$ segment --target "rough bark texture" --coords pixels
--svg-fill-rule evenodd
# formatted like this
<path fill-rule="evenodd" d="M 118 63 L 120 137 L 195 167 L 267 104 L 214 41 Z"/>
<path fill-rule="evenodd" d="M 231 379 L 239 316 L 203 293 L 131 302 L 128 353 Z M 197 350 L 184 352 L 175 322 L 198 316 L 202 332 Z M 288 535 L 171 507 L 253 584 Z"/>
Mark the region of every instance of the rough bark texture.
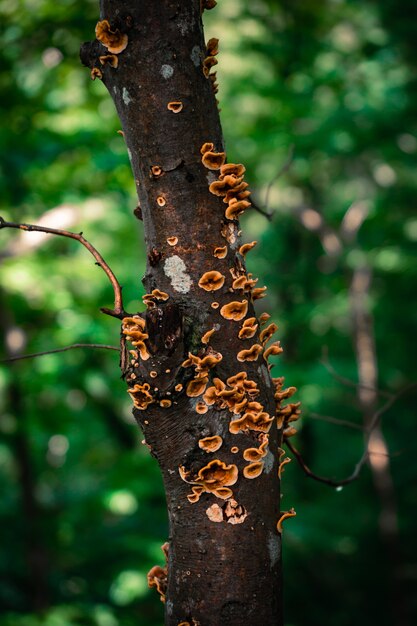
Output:
<path fill-rule="evenodd" d="M 281 539 L 277 529 L 280 499 L 278 473 L 279 434 L 275 420 L 269 431 L 269 444 L 261 475 L 253 480 L 243 477 L 245 448 L 259 448 L 266 434 L 249 428 L 232 435 L 228 425 L 244 413 L 233 413 L 218 397 L 203 415 L 196 411 L 196 404 L 203 401 L 203 395 L 190 397 L 188 383 L 199 376 L 196 365 L 182 366 L 190 352 L 200 358 L 220 353 L 223 360 L 208 368 L 206 389 L 213 386 L 213 377 L 225 383 L 229 377 L 243 371 L 257 386 L 259 394 L 246 400 L 259 402 L 270 417 L 275 415 L 274 389 L 263 354 L 255 361 L 238 362 L 237 353 L 259 342 L 259 328 L 251 339 L 238 339 L 243 320 L 230 320 L 221 315 L 221 306 L 233 301 L 249 301 L 245 318 L 255 316 L 250 291 L 232 290 L 233 275 L 245 275 L 244 259 L 239 252 L 239 223 L 225 218 L 226 203 L 208 189 L 220 172 L 205 168 L 200 150 L 204 142 L 214 143 L 214 152 L 223 152 L 223 139 L 212 83 L 202 72 L 206 49 L 201 18 L 200 0 L 123 1 L 101 0 L 101 18 L 128 37 L 127 47 L 117 55 L 118 68 L 100 64 L 99 56 L 109 53 L 100 41 L 84 44 L 80 55 L 85 66 L 100 68 L 102 79 L 117 106 L 132 166 L 141 208 L 135 215 L 143 218 L 149 263 L 143 280 L 148 293 L 157 288 L 170 296 L 165 302 L 154 298 L 141 316 L 145 323 L 144 360 L 133 351 L 124 374 L 131 390 L 146 383 L 151 401 L 145 410 L 134 408 L 135 417 L 144 431 L 146 442 L 159 462 L 164 479 L 170 522 L 169 551 L 164 624 L 171 626 L 186 622 L 203 626 L 281 626 Z M 207 489 L 194 504 L 187 499 L 198 480 L 197 473 L 212 460 L 224 462 L 232 471 L 219 464 L 210 467 L 218 472 L 209 477 L 233 491 L 233 496 L 223 500 Z M 204 273 L 215 269 L 225 277 L 224 285 L 216 291 L 206 291 L 197 284 Z M 217 435 L 224 441 L 218 451 L 209 453 L 198 447 L 199 439 Z M 178 114 L 168 109 L 168 103 L 179 101 L 184 106 Z M 226 258 L 215 258 L 214 248 L 227 246 Z M 204 333 L 215 328 L 208 345 L 200 341 Z M 226 475 L 234 472 L 238 468 L 237 482 L 223 481 Z M 222 521 L 211 521 L 205 511 L 210 508 Z M 177 244 L 169 245 L 168 238 L 178 238 Z M 160 573 L 161 591 L 166 586 Z M 140 404 L 140 393 L 133 396 Z"/>

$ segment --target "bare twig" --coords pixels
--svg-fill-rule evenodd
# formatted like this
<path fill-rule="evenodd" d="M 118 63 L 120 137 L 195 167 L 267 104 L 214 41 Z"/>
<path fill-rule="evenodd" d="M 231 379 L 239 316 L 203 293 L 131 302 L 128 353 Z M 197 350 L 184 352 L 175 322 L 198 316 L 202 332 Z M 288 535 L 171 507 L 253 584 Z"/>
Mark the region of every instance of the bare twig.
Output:
<path fill-rule="evenodd" d="M 125 316 L 122 298 L 122 288 L 114 274 L 103 258 L 92 244 L 91 244 L 84 238 L 82 233 L 75 233 L 68 231 L 29 224 L 9 222 L 0 217 L 0 229 L 5 228 L 10 228 L 32 232 L 30 231 L 41 232 L 61 236 L 77 240 L 92 254 L 96 261 L 97 265 L 101 267 L 108 277 L 113 287 L 114 293 L 114 309 L 101 308 L 102 313 L 121 319 Z"/>
<path fill-rule="evenodd" d="M 340 426 L 342 426 L 362 431 L 365 429 L 362 425 L 354 423 L 350 421 L 320 414 L 315 412 L 311 412 L 306 416 L 314 419 L 319 420 L 334 424 Z"/>
<path fill-rule="evenodd" d="M 277 180 L 285 173 L 288 171 L 292 163 L 294 154 L 294 144 L 291 144 L 288 150 L 288 153 L 285 161 L 269 183 L 266 190 L 265 195 L 264 204 L 264 208 L 263 208 L 253 201 L 251 196 L 251 202 L 253 209 L 265 217 L 268 221 L 272 221 L 273 216 L 273 212 L 268 210 L 269 206 L 269 200 L 272 187 Z"/>
<path fill-rule="evenodd" d="M 344 479 L 337 480 L 315 474 L 306 464 L 301 454 L 290 441 L 286 438 L 285 443 L 296 459 L 305 474 L 316 481 L 335 487 L 341 487 L 350 483 L 357 479 L 368 458 L 371 453 L 368 448 L 369 443 L 373 429 L 378 425 L 383 414 L 386 413 L 399 398 L 417 386 L 417 382 L 407 386 L 391 397 L 387 401 L 380 409 L 376 411 L 370 423 L 366 436 L 364 450 L 352 473 Z"/>
<path fill-rule="evenodd" d="M 71 345 L 64 347 L 41 352 L 33 353 L 29 354 L 12 356 L 5 359 L 0 359 L 0 363 L 6 363 L 21 360 L 39 357 L 46 355 L 64 352 L 69 350 L 81 348 L 103 349 L 116 351 L 120 351 L 119 347 L 110 345 L 102 344 L 96 344 L 76 343 Z"/>
<path fill-rule="evenodd" d="M 322 352 L 322 357 L 320 361 L 326 369 L 332 376 L 336 380 L 345 386 L 351 387 L 356 389 L 360 388 L 369 390 L 375 392 L 378 396 L 384 397 L 388 399 L 396 397 L 393 393 L 386 391 L 380 390 L 376 388 L 361 384 L 344 377 L 338 373 L 330 362 L 328 355 L 328 350 L 325 345 Z"/>

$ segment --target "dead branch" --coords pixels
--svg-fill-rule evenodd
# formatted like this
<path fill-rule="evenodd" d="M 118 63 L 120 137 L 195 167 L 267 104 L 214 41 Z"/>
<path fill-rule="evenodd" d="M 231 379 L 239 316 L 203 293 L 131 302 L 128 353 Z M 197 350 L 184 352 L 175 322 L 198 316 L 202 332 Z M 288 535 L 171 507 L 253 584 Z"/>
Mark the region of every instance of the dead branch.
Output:
<path fill-rule="evenodd" d="M 122 319 L 126 314 L 123 308 L 122 292 L 122 288 L 114 274 L 103 258 L 94 246 L 84 238 L 82 233 L 74 233 L 69 231 L 45 227 L 43 226 L 21 223 L 7 222 L 0 215 L 0 229 L 9 228 L 32 232 L 41 232 L 65 237 L 77 240 L 80 243 L 90 252 L 95 259 L 97 265 L 101 267 L 108 277 L 112 285 L 114 292 L 114 309 L 101 308 L 101 311 L 106 314 L 117 318 Z"/>
<path fill-rule="evenodd" d="M 65 347 L 29 354 L 12 356 L 5 359 L 0 359 L 0 363 L 7 363 L 15 361 L 27 359 L 40 357 L 46 355 L 64 352 L 69 350 L 82 348 L 99 349 L 104 349 L 109 350 L 120 351 L 119 347 L 110 345 L 102 344 L 96 344 L 76 343 Z"/>

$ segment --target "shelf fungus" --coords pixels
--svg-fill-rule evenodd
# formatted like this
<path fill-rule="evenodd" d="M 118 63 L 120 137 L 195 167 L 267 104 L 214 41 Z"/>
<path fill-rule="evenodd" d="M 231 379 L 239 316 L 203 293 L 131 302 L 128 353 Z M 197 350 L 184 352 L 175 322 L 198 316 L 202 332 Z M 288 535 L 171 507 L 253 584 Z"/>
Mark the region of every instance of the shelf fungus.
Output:
<path fill-rule="evenodd" d="M 162 399 L 159 403 L 162 408 L 170 408 L 172 405 L 172 401 L 169 399 Z"/>
<path fill-rule="evenodd" d="M 205 10 L 210 10 L 214 8 L 217 4 L 217 1 L 215 0 L 201 0 L 201 12 L 203 12 Z"/>
<path fill-rule="evenodd" d="M 251 295 L 253 301 L 260 299 L 266 296 L 266 293 L 267 287 L 260 287 L 252 290 Z"/>
<path fill-rule="evenodd" d="M 264 355 L 265 360 L 267 360 L 271 355 L 273 356 L 281 354 L 283 352 L 283 348 L 280 346 L 280 342 L 278 341 L 276 342 L 275 342 L 269 347 L 265 350 Z"/>
<path fill-rule="evenodd" d="M 248 479 L 254 479 L 260 476 L 262 473 L 264 467 L 264 463 L 260 461 L 259 461 L 248 464 L 243 470 L 243 476 Z"/>
<path fill-rule="evenodd" d="M 163 207 L 166 205 L 166 201 L 164 197 L 165 196 L 158 196 L 156 201 L 157 201 L 158 206 Z"/>
<path fill-rule="evenodd" d="M 290 510 L 282 513 L 278 521 L 277 525 L 277 529 L 278 533 L 282 534 L 283 527 L 282 525 L 285 519 L 296 516 L 296 513 L 293 507 Z"/>
<path fill-rule="evenodd" d="M 264 345 L 270 340 L 274 333 L 278 330 L 278 326 L 274 323 L 271 323 L 265 328 L 261 331 L 260 336 L 260 340 L 263 345 Z"/>
<path fill-rule="evenodd" d="M 238 352 L 237 356 L 237 360 L 241 362 L 250 361 L 256 361 L 263 350 L 262 346 L 258 344 L 254 344 L 251 348 L 242 350 Z"/>
<path fill-rule="evenodd" d="M 99 60 L 102 65 L 106 65 L 107 64 L 114 68 L 118 68 L 118 57 L 114 54 L 108 54 L 110 55 L 105 55 L 99 56 Z"/>
<path fill-rule="evenodd" d="M 216 436 L 206 437 L 199 440 L 198 444 L 201 449 L 208 453 L 212 453 L 217 451 L 221 448 L 223 441 L 221 436 L 215 435 Z"/>
<path fill-rule="evenodd" d="M 207 386 L 208 382 L 208 375 L 200 378 L 196 378 L 192 380 L 187 384 L 186 391 L 186 395 L 189 397 L 197 397 L 203 394 Z"/>
<path fill-rule="evenodd" d="M 213 256 L 220 259 L 224 259 L 227 255 L 228 248 L 226 247 L 228 246 L 219 246 L 214 249 Z"/>
<path fill-rule="evenodd" d="M 285 465 L 291 462 L 292 459 L 290 457 L 286 457 L 279 463 L 278 472 L 278 477 L 281 479 L 282 474 L 285 468 Z"/>
<path fill-rule="evenodd" d="M 252 204 L 245 200 L 240 200 L 240 201 L 235 198 L 232 198 L 225 212 L 225 218 L 232 220 L 237 220 L 242 213 Z"/>
<path fill-rule="evenodd" d="M 150 355 L 145 344 L 145 340 L 148 339 L 148 334 L 144 332 L 145 330 L 145 321 L 139 317 L 124 317 L 122 323 L 122 332 L 126 337 L 137 349 L 137 353 L 139 353 L 142 360 L 149 360 Z"/>
<path fill-rule="evenodd" d="M 203 72 L 206 78 L 209 78 L 211 69 L 211 68 L 219 63 L 215 57 L 218 53 L 219 49 L 219 40 L 216 38 L 212 38 L 207 42 L 206 49 L 206 54 L 205 58 L 203 62 Z"/>
<path fill-rule="evenodd" d="M 97 23 L 95 29 L 96 38 L 107 48 L 110 53 L 117 54 L 121 53 L 128 46 L 128 35 L 121 33 L 119 29 L 112 29 L 108 20 L 102 20 Z"/>
<path fill-rule="evenodd" d="M 130 395 L 134 405 L 136 409 L 142 410 L 146 410 L 149 405 L 154 402 L 154 399 L 150 392 L 150 386 L 147 382 L 142 384 L 135 384 L 131 389 L 130 387 L 127 391 Z"/>
<path fill-rule="evenodd" d="M 173 112 L 174 113 L 178 113 L 182 111 L 183 107 L 183 103 L 180 101 L 172 101 L 167 104 L 167 109 Z"/>
<path fill-rule="evenodd" d="M 248 308 L 248 300 L 244 300 L 240 302 L 238 301 L 233 301 L 223 306 L 220 311 L 221 315 L 226 319 L 230 320 L 239 321 L 243 319 L 246 316 Z"/>
<path fill-rule="evenodd" d="M 201 401 L 197 403 L 195 408 L 197 413 L 199 414 L 203 414 L 207 413 L 208 409 L 208 407 L 206 403 L 202 401 Z"/>
<path fill-rule="evenodd" d="M 248 318 L 244 321 L 242 326 L 238 333 L 238 338 L 243 340 L 252 338 L 255 335 L 258 328 L 258 324 L 256 322 L 256 318 L 252 317 L 253 318 Z"/>
<path fill-rule="evenodd" d="M 213 328 L 204 333 L 201 338 L 201 342 L 205 345 L 206 345 L 209 343 L 211 336 L 217 331 L 215 330 L 217 329 Z"/>
<path fill-rule="evenodd" d="M 202 155 L 202 162 L 204 166 L 208 169 L 213 170 L 218 170 L 224 164 L 226 156 L 224 152 L 214 152 L 214 143 L 204 143 L 200 151 Z"/>
<path fill-rule="evenodd" d="M 229 487 L 235 484 L 238 478 L 238 469 L 236 465 L 232 464 L 228 465 L 224 462 L 217 459 L 214 459 L 198 471 L 197 475 L 193 478 L 190 477 L 190 472 L 187 472 L 183 466 L 179 467 L 179 472 L 182 479 L 193 486 L 192 490 L 193 492 L 192 496 L 198 496 L 197 500 L 203 492 L 212 493 L 218 498 L 226 500 L 232 496 L 233 492 Z M 193 489 L 197 487 L 200 489 Z"/>
<path fill-rule="evenodd" d="M 161 177 L 164 173 L 164 171 L 161 166 L 157 165 L 153 165 L 155 166 L 152 166 L 150 171 L 151 175 L 151 177 L 156 178 L 157 178 Z"/>
<path fill-rule="evenodd" d="M 254 248 L 257 243 L 257 241 L 252 241 L 251 243 L 247 243 L 242 245 L 239 249 L 239 252 L 244 258 L 248 252 Z"/>
<path fill-rule="evenodd" d="M 155 588 L 160 595 L 160 600 L 165 603 L 165 597 L 167 586 L 167 567 L 154 566 L 147 574 L 148 588 Z"/>
<path fill-rule="evenodd" d="M 247 462 L 253 463 L 259 461 L 267 455 L 268 451 L 269 437 L 267 434 L 261 433 L 261 442 L 259 448 L 254 447 L 245 449 L 243 453 L 243 457 Z"/>
<path fill-rule="evenodd" d="M 173 246 L 175 246 L 178 242 L 178 237 L 174 236 L 170 237 L 168 237 L 166 241 L 167 241 L 168 245 Z"/>
<path fill-rule="evenodd" d="M 263 312 L 259 317 L 259 321 L 261 326 L 263 326 L 268 320 L 271 317 L 269 313 Z"/>
<path fill-rule="evenodd" d="M 102 73 L 100 69 L 96 67 L 94 67 L 91 69 L 90 76 L 92 80 L 95 80 L 97 78 L 102 79 Z"/>
<path fill-rule="evenodd" d="M 225 276 L 217 271 L 213 270 L 204 273 L 200 279 L 198 283 L 199 286 L 206 291 L 214 291 L 220 289 L 224 284 Z"/>
<path fill-rule="evenodd" d="M 267 433 L 271 428 L 274 418 L 269 415 L 268 413 L 261 410 L 249 410 L 244 413 L 242 417 L 230 422 L 229 427 L 229 431 L 233 434 L 237 434 L 240 432 L 246 432 L 252 430 Z M 254 403 L 248 403 L 248 406 Z"/>
<path fill-rule="evenodd" d="M 300 404 L 302 403 L 299 402 L 295 403 L 290 403 L 283 407 L 277 407 L 276 416 L 277 414 L 277 422 L 278 428 L 285 428 L 291 423 L 298 420 L 301 413 Z"/>

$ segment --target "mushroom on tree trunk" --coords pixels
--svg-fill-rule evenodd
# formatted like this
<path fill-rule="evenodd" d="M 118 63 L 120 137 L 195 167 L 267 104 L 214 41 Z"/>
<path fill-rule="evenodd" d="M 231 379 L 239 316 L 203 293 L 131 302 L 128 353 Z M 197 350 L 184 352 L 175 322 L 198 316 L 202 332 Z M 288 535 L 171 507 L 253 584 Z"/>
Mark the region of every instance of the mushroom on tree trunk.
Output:
<path fill-rule="evenodd" d="M 95 28 L 101 39 L 82 45 L 81 59 L 91 70 L 100 69 L 102 80 L 116 104 L 136 183 L 148 254 L 148 264 L 144 278 L 146 310 L 124 319 L 123 326 L 131 356 L 123 373 L 134 404 L 133 412 L 163 475 L 169 514 L 169 545 L 167 567 L 157 585 L 165 604 L 165 625 L 196 624 L 203 626 L 282 626 L 281 579 L 280 491 L 278 474 L 281 433 L 277 428 L 275 391 L 266 359 L 238 358 L 238 355 L 262 352 L 250 281 L 244 293 L 232 285 L 239 276 L 247 277 L 244 255 L 255 244 L 241 245 L 238 217 L 249 205 L 243 164 L 227 164 L 215 93 L 215 78 L 210 72 L 217 46 L 205 44 L 200 11 L 214 6 L 216 2 L 196 0 L 161 0 L 157 2 L 130 0 L 100 0 L 100 24 Z M 263 461 L 247 462 L 243 452 L 258 449 Z M 100 59 L 109 52 L 117 56 L 117 63 L 101 63 Z M 211 451 L 202 442 L 222 442 Z M 249 317 L 251 333 L 241 332 Z M 229 425 L 239 419 L 239 427 Z"/>

